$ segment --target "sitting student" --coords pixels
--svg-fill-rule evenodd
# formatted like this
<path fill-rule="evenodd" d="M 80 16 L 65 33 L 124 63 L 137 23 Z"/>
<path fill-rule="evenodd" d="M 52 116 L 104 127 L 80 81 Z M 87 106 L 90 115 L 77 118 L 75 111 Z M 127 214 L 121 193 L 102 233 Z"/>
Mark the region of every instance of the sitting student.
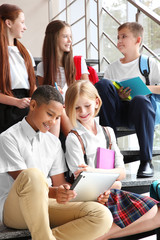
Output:
<path fill-rule="evenodd" d="M 55 86 L 55 82 L 58 86 L 58 89 L 62 94 L 65 98 L 65 93 L 67 88 L 75 81 L 75 77 L 76 71 L 73 57 L 72 44 L 72 37 L 71 28 L 69 24 L 60 20 L 56 20 L 49 23 L 46 28 L 44 41 L 43 45 L 42 56 L 42 61 L 37 67 L 37 75 L 38 81 L 40 85 L 44 84 L 48 84 L 54 86 Z M 51 131 L 54 135 L 59 136 L 60 126 L 61 123 L 61 129 L 65 137 L 72 128 L 71 124 L 65 113 L 65 109 L 63 109 L 63 113 L 61 117 L 61 122 L 56 125 Z M 88 72 L 86 64 L 84 58 L 81 58 L 81 65 L 80 67 L 81 73 L 80 75 L 81 79 L 88 79 Z"/>
<path fill-rule="evenodd" d="M 33 58 L 30 53 L 22 44 L 18 39 L 21 39 L 23 33 L 26 29 L 24 13 L 18 6 L 10 4 L 2 4 L 0 7 L 0 69 L 0 116 L 0 133 L 4 131 L 11 126 L 21 120 L 27 114 L 29 110 L 30 98 L 32 94 L 36 88 L 36 84 L 34 70 L 33 66 L 34 62 Z"/>
<path fill-rule="evenodd" d="M 116 134 L 116 126 L 126 126 L 130 128 L 135 128 L 136 133 L 138 138 L 140 149 L 140 165 L 138 170 L 137 177 L 153 177 L 152 153 L 155 119 L 155 111 L 152 105 L 151 96 L 138 96 L 134 97 L 131 101 L 124 101 L 130 95 L 130 91 L 127 87 L 126 89 L 120 88 L 118 92 L 110 80 L 114 80 L 119 81 L 123 79 L 136 77 L 139 76 L 145 83 L 145 77 L 141 73 L 139 67 L 140 47 L 142 43 L 143 35 L 143 27 L 139 24 L 135 22 L 129 22 L 121 25 L 118 29 L 118 41 L 117 46 L 119 50 L 124 56 L 124 57 L 109 65 L 106 70 L 104 76 L 107 79 L 103 79 L 94 85 L 96 87 L 102 100 L 102 106 L 99 114 L 100 118 L 100 124 L 103 126 L 109 126 L 113 128 Z M 148 86 L 153 93 L 160 93 L 160 86 L 154 86 L 156 85 L 160 85 L 160 64 L 155 59 L 149 58 L 150 70 L 149 78 L 151 86 Z"/>
<path fill-rule="evenodd" d="M 113 130 L 109 127 L 107 127 L 111 137 L 112 148 L 115 152 L 115 169 L 102 169 L 96 168 L 96 156 L 98 147 L 106 148 L 106 139 L 101 126 L 96 122 L 94 118 L 98 112 L 101 106 L 101 99 L 95 87 L 88 81 L 77 81 L 70 86 L 67 91 L 65 101 L 66 112 L 71 122 L 80 136 L 84 144 L 85 151 L 88 164 L 86 166 L 84 159 L 84 154 L 79 139 L 73 132 L 69 133 L 66 139 L 66 158 L 68 166 L 71 171 L 76 177 L 83 171 L 114 173 L 120 173 L 119 180 L 123 179 L 125 175 L 123 159 L 118 148 Z M 106 239 L 114 237 L 119 237 L 141 232 L 156 228 L 156 227 L 160 226 L 160 221 L 156 219 L 160 216 L 160 211 L 156 204 L 159 202 L 146 196 L 123 191 L 117 189 L 117 183 L 115 182 L 110 190 L 101 195 L 97 199 L 98 201 L 108 207 L 113 216 L 114 222 L 110 231 L 101 238 L 99 239 Z"/>
<path fill-rule="evenodd" d="M 112 217 L 110 212 L 103 205 L 93 202 L 84 203 L 80 202 L 74 203 L 68 203 L 68 201 L 76 196 L 76 193 L 70 189 L 70 185 L 65 182 L 64 174 L 66 167 L 63 153 L 60 142 L 57 137 L 50 133 L 48 131 L 61 115 L 63 108 L 63 102 L 61 94 L 54 88 L 48 85 L 44 85 L 37 88 L 31 99 L 30 106 L 30 110 L 26 118 L 11 127 L 0 135 L 0 201 L 0 219 L 6 226 L 17 229 L 29 229 L 34 240 L 69 240 L 74 239 L 79 240 L 82 238 L 86 240 L 94 239 L 108 231 L 112 223 Z"/>

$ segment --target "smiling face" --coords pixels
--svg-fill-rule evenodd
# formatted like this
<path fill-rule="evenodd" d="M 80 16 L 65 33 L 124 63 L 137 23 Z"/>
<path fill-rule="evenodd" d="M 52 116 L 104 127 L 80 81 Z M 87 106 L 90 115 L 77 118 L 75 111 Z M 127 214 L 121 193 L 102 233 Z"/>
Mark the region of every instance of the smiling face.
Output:
<path fill-rule="evenodd" d="M 94 119 L 95 115 L 95 109 L 97 109 L 99 105 L 99 101 L 98 98 L 96 100 L 92 100 L 85 97 L 84 96 L 80 96 L 77 101 L 75 106 L 76 114 L 76 119 L 81 122 L 82 125 L 89 124 L 91 124 Z"/>
<path fill-rule="evenodd" d="M 6 22 L 7 27 L 8 25 L 8 30 L 9 30 L 8 32 L 9 36 L 13 38 L 13 39 L 16 38 L 22 38 L 22 35 L 27 28 L 26 29 L 25 20 L 24 13 L 22 12 L 20 12 L 17 18 L 13 21 L 7 19 Z"/>
<path fill-rule="evenodd" d="M 131 31 L 127 28 L 124 28 L 118 31 L 118 33 L 117 40 L 118 38 L 117 46 L 120 52 L 125 55 L 126 54 L 129 52 L 137 50 L 137 46 L 139 49 L 140 41 L 141 43 L 141 38 L 139 37 L 135 37 Z"/>
<path fill-rule="evenodd" d="M 36 101 L 35 100 L 31 100 L 30 107 L 30 111 L 27 117 L 26 118 L 27 121 L 35 131 L 40 131 L 44 133 L 50 130 L 50 128 L 54 125 L 61 115 L 63 110 L 63 105 L 59 102 L 51 100 L 48 104 L 43 103 L 39 106 L 38 106 Z"/>
<path fill-rule="evenodd" d="M 65 27 L 61 30 L 60 30 L 57 40 L 58 48 L 59 52 L 70 52 L 72 41 L 72 35 L 70 27 L 67 26 Z"/>

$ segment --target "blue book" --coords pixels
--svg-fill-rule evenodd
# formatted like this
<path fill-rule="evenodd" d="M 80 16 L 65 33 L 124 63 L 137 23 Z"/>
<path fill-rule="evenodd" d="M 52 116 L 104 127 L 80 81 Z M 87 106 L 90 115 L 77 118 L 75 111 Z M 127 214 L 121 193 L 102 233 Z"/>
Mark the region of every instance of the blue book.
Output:
<path fill-rule="evenodd" d="M 134 77 L 136 78 L 126 79 L 128 80 L 123 80 L 119 82 L 115 81 L 112 81 L 115 87 L 118 89 L 123 86 L 124 88 L 129 87 L 131 90 L 130 97 L 129 95 L 128 100 L 130 100 L 134 97 L 138 95 L 147 95 L 152 93 L 145 83 L 144 83 L 140 77 Z"/>

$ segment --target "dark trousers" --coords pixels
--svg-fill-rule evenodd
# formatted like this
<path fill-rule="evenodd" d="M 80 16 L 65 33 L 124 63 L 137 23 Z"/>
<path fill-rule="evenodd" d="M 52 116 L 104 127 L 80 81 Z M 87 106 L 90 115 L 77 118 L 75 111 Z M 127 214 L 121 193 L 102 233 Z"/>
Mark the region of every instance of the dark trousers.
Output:
<path fill-rule="evenodd" d="M 101 126 L 109 126 L 113 128 L 116 135 L 116 126 L 125 126 L 130 128 L 134 128 L 137 135 L 140 148 L 140 160 L 143 161 L 151 160 L 152 158 L 153 140 L 154 132 L 155 116 L 155 112 L 152 106 L 149 96 L 138 96 L 134 97 L 131 101 L 122 101 L 118 95 L 117 91 L 112 82 L 104 78 L 94 85 L 97 89 L 102 100 L 102 106 L 99 113 L 100 121 Z"/>

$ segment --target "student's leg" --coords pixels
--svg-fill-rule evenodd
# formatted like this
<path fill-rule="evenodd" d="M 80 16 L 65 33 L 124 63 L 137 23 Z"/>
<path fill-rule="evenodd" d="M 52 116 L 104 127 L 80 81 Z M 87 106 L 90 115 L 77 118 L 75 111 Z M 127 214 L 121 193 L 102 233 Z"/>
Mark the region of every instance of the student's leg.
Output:
<path fill-rule="evenodd" d="M 143 232 L 152 230 L 156 228 L 160 227 L 160 208 L 156 207 L 158 206 L 156 204 L 155 206 L 140 218 L 126 227 L 125 228 L 121 228 L 114 223 L 108 233 L 107 233 L 99 238 L 95 239 L 98 240 L 107 240 L 109 239 L 121 237 L 135 234 Z"/>
<path fill-rule="evenodd" d="M 141 163 L 140 167 L 146 164 L 151 162 L 152 158 L 153 141 L 154 131 L 155 116 L 155 112 L 152 106 L 151 102 L 149 98 L 145 96 L 138 96 L 134 98 L 133 99 L 130 104 L 129 116 L 128 117 L 130 122 L 134 124 L 139 143 L 140 149 L 140 159 Z M 142 168 L 142 171 L 138 171 L 138 175 L 140 176 L 141 175 L 145 177 L 145 170 L 144 172 Z M 148 172 L 148 176 L 152 176 L 153 175 Z M 147 176 L 147 170 L 146 172 L 146 178 Z M 152 171 L 153 170 L 149 171 L 152 172 Z"/>
<path fill-rule="evenodd" d="M 54 240 L 56 239 L 53 235 L 49 225 L 48 204 L 48 186 L 46 180 L 44 176 L 38 169 L 33 168 L 22 171 L 14 182 L 12 187 L 9 193 L 4 206 L 4 224 L 9 227 L 17 229 L 29 229 L 31 233 L 32 239 L 37 240 L 43 240 L 45 239 L 50 240 Z"/>
<path fill-rule="evenodd" d="M 57 240 L 69 240 L 73 239 L 80 240 L 82 239 L 87 240 L 93 240 L 100 236 L 106 232 L 108 232 L 112 225 L 113 219 L 112 221 L 112 216 L 109 210 L 104 206 L 98 203 L 94 202 L 79 202 L 68 203 L 64 205 L 57 204 L 54 199 L 49 199 L 49 213 L 51 226 L 56 227 L 52 229 L 53 234 Z"/>
<path fill-rule="evenodd" d="M 100 119 L 100 124 L 103 126 L 109 126 L 113 128 L 116 133 L 116 127 L 119 125 L 121 113 L 121 101 L 119 97 L 116 89 L 112 83 L 112 82 L 106 79 L 103 79 L 98 82 L 95 85 L 102 100 L 102 106 L 99 113 Z"/>

